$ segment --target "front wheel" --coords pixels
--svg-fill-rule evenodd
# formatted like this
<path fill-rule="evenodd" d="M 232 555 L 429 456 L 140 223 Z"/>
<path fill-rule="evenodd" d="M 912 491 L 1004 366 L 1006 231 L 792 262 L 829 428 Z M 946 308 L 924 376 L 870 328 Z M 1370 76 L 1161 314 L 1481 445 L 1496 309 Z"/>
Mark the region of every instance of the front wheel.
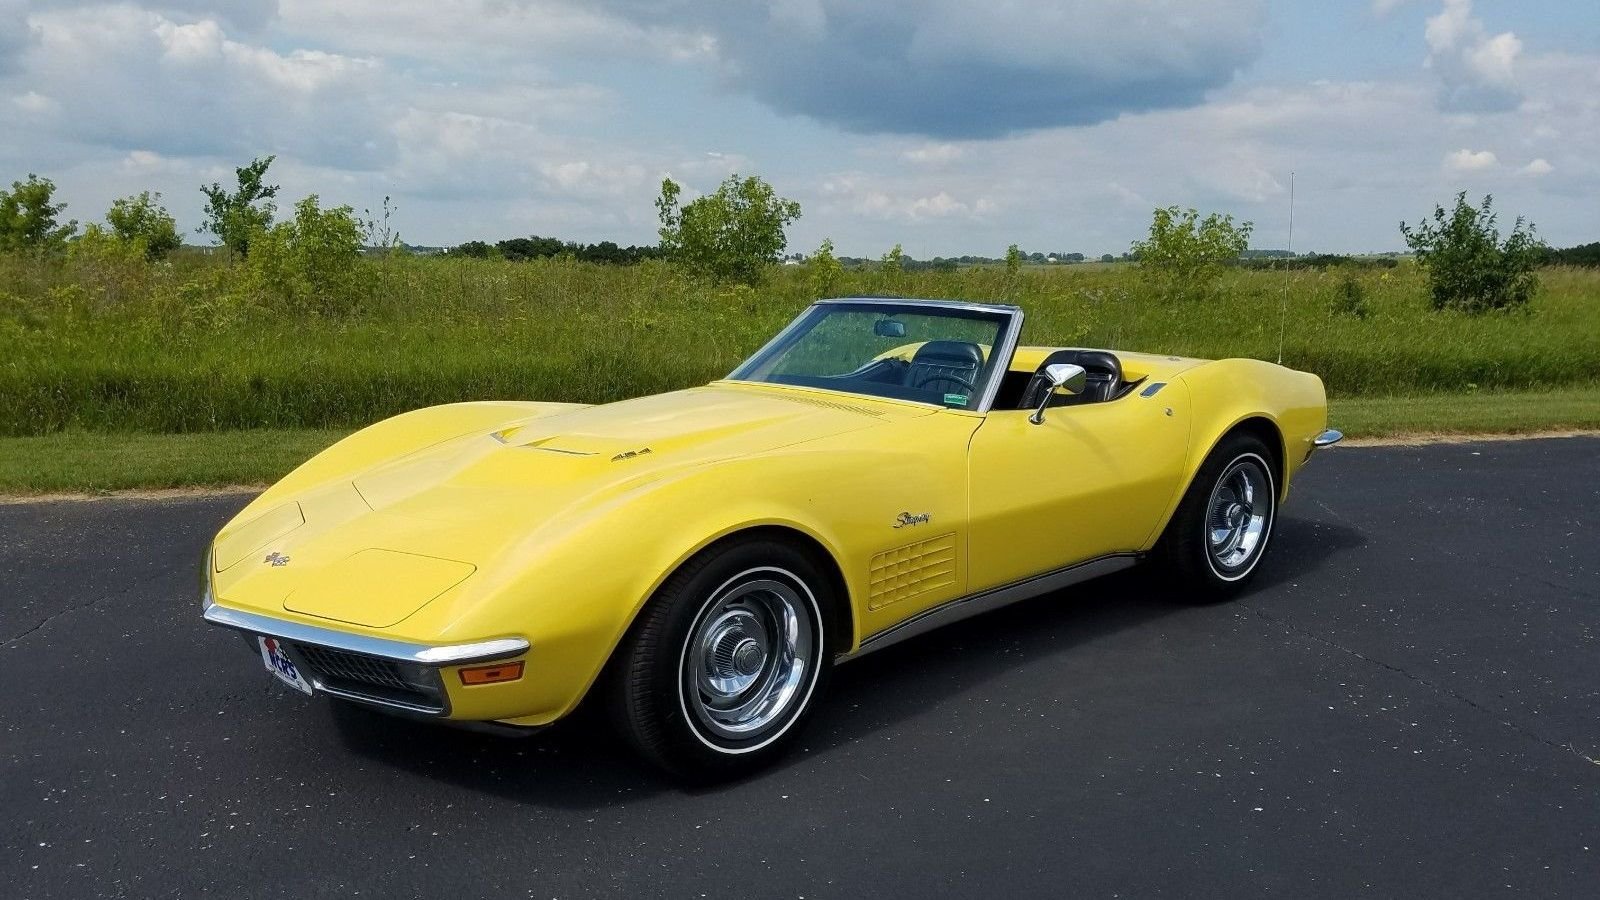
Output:
<path fill-rule="evenodd" d="M 1157 546 L 1152 559 L 1179 589 L 1196 593 L 1201 600 L 1223 600 L 1238 592 L 1256 571 L 1272 536 L 1279 493 L 1270 449 L 1254 435 L 1234 434 L 1224 439 L 1204 461 Z"/>
<path fill-rule="evenodd" d="M 686 564 L 658 590 L 619 649 L 610 701 L 618 731 L 647 759 L 675 774 L 691 777 L 730 777 L 760 765 L 784 749 L 818 699 L 831 662 L 831 644 L 823 612 L 834 600 L 831 584 L 807 553 L 789 544 L 751 539 L 712 548 Z"/>

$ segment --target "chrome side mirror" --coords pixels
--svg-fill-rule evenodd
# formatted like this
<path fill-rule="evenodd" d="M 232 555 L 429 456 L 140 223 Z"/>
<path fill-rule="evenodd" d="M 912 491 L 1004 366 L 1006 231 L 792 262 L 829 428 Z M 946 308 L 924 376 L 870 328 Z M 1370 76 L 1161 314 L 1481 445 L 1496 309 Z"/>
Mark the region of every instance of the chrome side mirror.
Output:
<path fill-rule="evenodd" d="M 1038 425 L 1043 423 L 1044 411 L 1048 404 L 1052 393 L 1057 389 L 1063 388 L 1074 394 L 1082 393 L 1086 386 L 1086 371 L 1081 365 L 1063 363 L 1046 366 L 1043 371 L 1043 375 L 1049 386 L 1041 398 L 1038 406 L 1028 420 L 1033 424 Z"/>

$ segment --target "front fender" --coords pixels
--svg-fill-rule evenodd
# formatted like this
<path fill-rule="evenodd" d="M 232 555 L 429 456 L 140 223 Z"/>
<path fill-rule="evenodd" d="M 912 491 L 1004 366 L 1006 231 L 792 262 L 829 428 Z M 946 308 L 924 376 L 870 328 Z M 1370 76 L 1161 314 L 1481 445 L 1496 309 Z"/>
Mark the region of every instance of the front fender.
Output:
<path fill-rule="evenodd" d="M 1284 471 L 1279 487 L 1280 499 L 1285 497 L 1293 479 L 1309 453 L 1312 439 L 1326 427 L 1327 413 L 1325 390 L 1318 376 L 1254 359 L 1225 359 L 1195 367 L 1179 376 L 1189 386 L 1194 418 L 1189 456 L 1186 464 L 1184 485 L 1189 483 L 1220 440 L 1235 427 L 1249 418 L 1267 419 L 1278 431 Z"/>

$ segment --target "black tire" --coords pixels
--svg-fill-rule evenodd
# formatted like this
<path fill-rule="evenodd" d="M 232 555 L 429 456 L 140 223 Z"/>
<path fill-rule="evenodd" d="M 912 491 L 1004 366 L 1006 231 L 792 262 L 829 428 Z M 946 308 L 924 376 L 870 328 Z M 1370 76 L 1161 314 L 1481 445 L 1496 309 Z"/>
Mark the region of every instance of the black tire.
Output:
<path fill-rule="evenodd" d="M 1233 598 L 1253 579 L 1269 546 L 1276 521 L 1280 475 L 1274 463 L 1275 453 L 1260 439 L 1252 434 L 1236 432 L 1225 437 L 1204 460 L 1152 554 L 1151 564 L 1180 596 L 1198 602 L 1217 602 Z M 1246 503 L 1239 493 L 1240 479 L 1253 482 L 1254 494 Z M 1262 518 L 1253 543 L 1248 543 L 1258 514 Z M 1220 546 L 1212 536 L 1225 532 L 1229 535 Z M 1222 554 L 1237 535 L 1238 543 L 1230 554 Z"/>
<path fill-rule="evenodd" d="M 608 703 L 615 728 L 646 760 L 675 775 L 700 781 L 735 777 L 767 763 L 787 749 L 822 696 L 833 660 L 828 612 L 839 598 L 820 564 L 806 550 L 776 540 L 757 538 L 714 545 L 676 571 L 648 602 L 614 656 Z"/>

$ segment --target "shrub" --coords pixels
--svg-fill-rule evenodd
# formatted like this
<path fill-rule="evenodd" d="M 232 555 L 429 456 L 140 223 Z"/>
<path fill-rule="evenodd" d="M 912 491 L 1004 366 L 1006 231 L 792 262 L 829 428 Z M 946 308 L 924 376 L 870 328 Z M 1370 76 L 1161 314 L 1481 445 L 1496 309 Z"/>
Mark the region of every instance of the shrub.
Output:
<path fill-rule="evenodd" d="M 112 233 L 120 240 L 139 247 L 142 254 L 151 261 L 161 259 L 181 245 L 174 218 L 159 202 L 161 194 L 145 191 L 137 195 L 115 200 L 105 216 Z"/>
<path fill-rule="evenodd" d="M 1335 314 L 1351 316 L 1358 319 L 1366 319 L 1371 312 L 1363 285 L 1352 275 L 1346 274 L 1335 290 L 1332 303 L 1332 309 Z"/>
<path fill-rule="evenodd" d="M 1209 214 L 1202 220 L 1197 210 L 1169 207 L 1154 211 L 1148 239 L 1133 244 L 1132 253 L 1139 261 L 1141 273 L 1162 298 L 1194 300 L 1211 296 L 1225 265 L 1235 261 L 1247 249 L 1253 225 L 1249 222 L 1235 223 L 1231 215 Z"/>
<path fill-rule="evenodd" d="M 812 294 L 818 298 L 823 298 L 832 296 L 838 283 L 843 275 L 843 267 L 833 253 L 834 246 L 830 238 L 825 238 L 808 262 L 810 271 Z"/>
<path fill-rule="evenodd" d="M 1008 246 L 1005 257 L 1005 268 L 1008 275 L 1014 277 L 1019 274 L 1023 256 L 1017 244 L 1013 244 Z"/>
<path fill-rule="evenodd" d="M 778 197 L 772 187 L 755 175 L 742 179 L 732 174 L 713 193 L 679 206 L 681 187 L 669 178 L 662 181 L 661 194 L 656 203 L 660 222 L 661 251 L 693 276 L 752 284 L 758 283 L 768 266 L 787 247 L 786 226 L 801 215 L 799 202 Z"/>
<path fill-rule="evenodd" d="M 361 255 L 363 228 L 350 206 L 321 209 L 317 195 L 310 195 L 295 204 L 293 218 L 254 234 L 248 265 L 253 287 L 270 303 L 286 306 L 292 311 L 332 315 L 349 313 L 359 306 L 365 295 Z"/>
<path fill-rule="evenodd" d="M 1502 243 L 1492 208 L 1492 195 L 1486 195 L 1480 206 L 1472 207 L 1462 192 L 1457 194 L 1454 209 L 1449 212 L 1437 205 L 1431 220 L 1423 220 L 1414 229 L 1402 221 L 1400 231 L 1426 272 L 1434 309 L 1454 309 L 1472 313 L 1523 308 L 1538 288 L 1538 279 L 1534 271 L 1546 251 L 1533 226 L 1518 216 L 1511 233 Z"/>

